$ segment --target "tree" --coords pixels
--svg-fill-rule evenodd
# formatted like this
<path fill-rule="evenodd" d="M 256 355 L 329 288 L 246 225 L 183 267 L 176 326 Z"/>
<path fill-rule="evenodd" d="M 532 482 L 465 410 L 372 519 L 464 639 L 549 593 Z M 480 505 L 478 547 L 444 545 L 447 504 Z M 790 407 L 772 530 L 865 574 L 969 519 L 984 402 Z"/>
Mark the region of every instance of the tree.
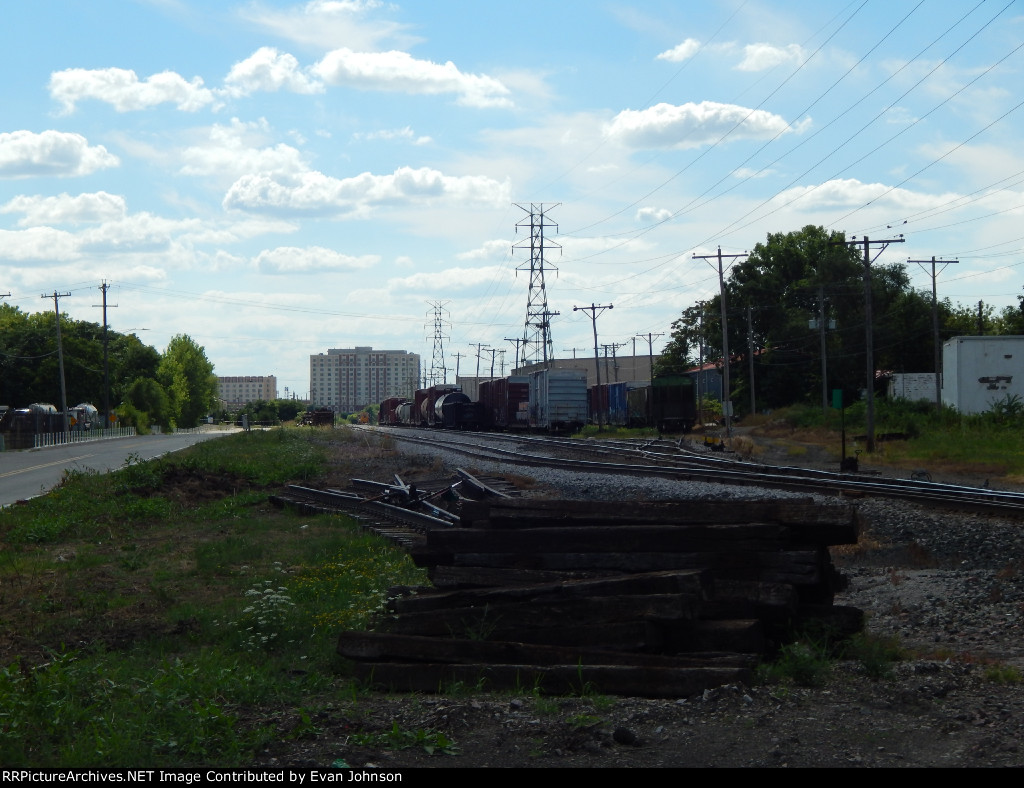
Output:
<path fill-rule="evenodd" d="M 171 417 L 169 397 L 163 387 L 153 378 L 139 377 L 128 386 L 121 404 L 129 404 L 135 413 L 139 414 L 138 418 L 146 423 L 137 425 L 145 428 L 154 423 L 163 426 L 170 426 Z"/>
<path fill-rule="evenodd" d="M 217 383 L 213 365 L 206 357 L 204 349 L 185 334 L 174 336 L 162 356 L 157 372 L 158 379 L 168 394 L 171 418 L 178 427 L 193 427 L 199 423 L 200 418 L 208 414 L 216 403 Z"/>
<path fill-rule="evenodd" d="M 862 389 L 865 385 L 866 313 L 864 293 L 865 269 L 860 249 L 846 242 L 844 234 L 811 225 L 797 231 L 770 234 L 741 261 L 731 266 L 726 282 L 728 343 L 730 352 L 730 395 L 738 411 L 743 409 L 756 393 L 756 407 L 780 407 L 797 401 L 820 402 L 823 389 Z M 876 369 L 931 371 L 933 366 L 930 297 L 912 289 L 904 265 L 871 265 L 872 341 Z M 718 294 L 707 302 L 687 309 L 673 325 L 671 339 L 655 370 L 673 371 L 693 363 L 697 347 L 705 360 L 720 362 L 722 353 L 721 298 Z"/>

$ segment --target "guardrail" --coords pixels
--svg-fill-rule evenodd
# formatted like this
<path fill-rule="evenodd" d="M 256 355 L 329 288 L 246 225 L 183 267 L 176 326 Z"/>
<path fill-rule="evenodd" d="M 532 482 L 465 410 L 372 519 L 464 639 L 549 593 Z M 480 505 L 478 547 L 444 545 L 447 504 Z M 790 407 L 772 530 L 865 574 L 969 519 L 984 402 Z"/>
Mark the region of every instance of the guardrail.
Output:
<path fill-rule="evenodd" d="M 136 435 L 136 427 L 122 427 L 118 428 L 50 433 L 42 433 L 34 436 L 33 448 L 42 448 L 62 445 L 132 437 Z"/>

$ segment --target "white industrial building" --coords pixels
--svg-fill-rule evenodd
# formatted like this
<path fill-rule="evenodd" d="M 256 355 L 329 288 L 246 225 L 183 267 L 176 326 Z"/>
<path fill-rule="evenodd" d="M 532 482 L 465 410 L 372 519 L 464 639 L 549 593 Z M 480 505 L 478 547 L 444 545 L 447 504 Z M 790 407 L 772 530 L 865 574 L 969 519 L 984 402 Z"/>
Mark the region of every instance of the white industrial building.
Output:
<path fill-rule="evenodd" d="M 943 347 L 942 403 L 964 414 L 981 413 L 992 409 L 993 404 L 1014 397 L 1024 399 L 1024 336 L 963 336 L 950 339 Z"/>

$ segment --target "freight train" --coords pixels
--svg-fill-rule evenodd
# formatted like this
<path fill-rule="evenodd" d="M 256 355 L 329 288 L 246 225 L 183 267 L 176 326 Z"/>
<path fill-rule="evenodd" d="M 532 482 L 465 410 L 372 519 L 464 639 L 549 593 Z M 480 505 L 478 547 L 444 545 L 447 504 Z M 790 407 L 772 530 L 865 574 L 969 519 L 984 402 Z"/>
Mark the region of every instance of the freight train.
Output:
<path fill-rule="evenodd" d="M 378 420 L 381 425 L 435 427 L 479 430 L 573 432 L 588 423 L 612 426 L 653 427 L 662 432 L 687 432 L 694 426 L 697 416 L 695 388 L 692 378 L 682 375 L 657 377 L 650 383 L 614 383 L 588 387 L 585 372 L 577 370 L 550 369 L 481 382 L 478 400 L 472 400 L 457 386 L 445 384 L 416 391 L 413 398 L 391 397 L 380 403 Z"/>

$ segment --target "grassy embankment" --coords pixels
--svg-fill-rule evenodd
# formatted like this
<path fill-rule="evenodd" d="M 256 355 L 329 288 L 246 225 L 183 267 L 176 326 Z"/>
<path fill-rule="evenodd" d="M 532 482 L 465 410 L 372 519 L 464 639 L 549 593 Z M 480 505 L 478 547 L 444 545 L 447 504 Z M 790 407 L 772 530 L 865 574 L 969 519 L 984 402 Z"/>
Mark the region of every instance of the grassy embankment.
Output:
<path fill-rule="evenodd" d="M 934 473 L 959 474 L 1000 477 L 1011 483 L 1024 483 L 1024 405 L 1011 399 L 999 404 L 986 413 L 964 416 L 947 409 L 938 412 L 932 404 L 920 403 L 877 401 L 875 412 L 876 450 L 870 454 L 861 454 L 861 460 L 871 465 L 885 465 L 901 468 L 924 468 Z M 825 446 L 838 458 L 841 450 L 841 430 L 845 422 L 848 455 L 865 448 L 863 441 L 857 439 L 866 433 L 865 404 L 858 403 L 846 409 L 845 420 L 833 409 L 823 413 L 820 408 L 795 407 L 744 421 L 754 435 L 772 437 L 789 444 L 795 461 L 805 446 Z"/>
<path fill-rule="evenodd" d="M 315 699 L 354 691 L 333 651 L 337 631 L 365 626 L 390 585 L 426 583 L 406 555 L 340 517 L 303 515 L 270 507 L 267 496 L 286 482 L 316 479 L 323 471 L 329 440 L 351 440 L 347 431 L 281 430 L 219 438 L 158 461 L 128 463 L 124 469 L 106 475 L 71 473 L 52 494 L 0 511 L 0 761 L 4 766 L 93 767 L 227 766 L 248 764 L 265 741 L 301 735 Z"/>

